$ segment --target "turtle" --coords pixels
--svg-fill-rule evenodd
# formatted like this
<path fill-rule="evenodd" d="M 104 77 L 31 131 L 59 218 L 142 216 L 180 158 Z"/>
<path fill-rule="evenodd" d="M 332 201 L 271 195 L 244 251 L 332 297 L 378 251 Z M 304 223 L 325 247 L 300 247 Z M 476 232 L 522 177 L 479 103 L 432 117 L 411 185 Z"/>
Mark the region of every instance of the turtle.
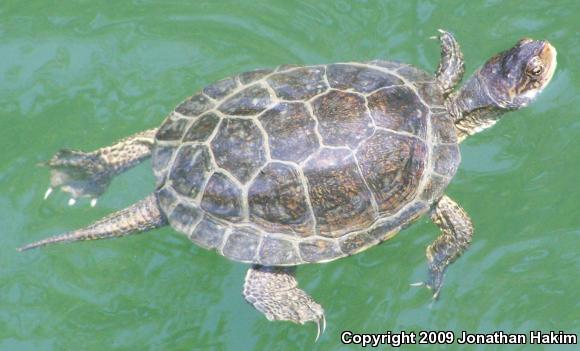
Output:
<path fill-rule="evenodd" d="M 527 106 L 550 82 L 556 67 L 556 50 L 548 41 L 525 38 L 488 60 L 459 88 L 465 69 L 461 48 L 451 32 L 439 30 L 441 58 L 434 75 L 409 64 L 382 60 L 311 65 L 283 65 L 273 69 L 258 69 L 223 79 L 206 87 L 177 106 L 159 127 L 135 134 L 112 145 L 89 152 L 62 149 L 44 164 L 50 168 L 51 182 L 45 200 L 56 187 L 71 194 L 71 205 L 80 197 L 89 197 L 93 206 L 115 176 L 151 157 L 156 183 L 155 191 L 142 200 L 81 229 L 32 243 L 19 249 L 26 250 L 54 243 L 125 236 L 169 225 L 202 248 L 214 250 L 229 259 L 249 264 L 243 288 L 243 297 L 269 320 L 284 320 L 302 324 L 314 321 L 323 332 L 326 322 L 323 307 L 298 286 L 295 274 L 298 265 L 328 262 L 359 253 L 386 241 L 426 213 L 442 232 L 426 250 L 429 274 L 422 284 L 431 289 L 435 299 L 439 294 L 446 268 L 469 247 L 475 229 L 465 209 L 444 193 L 461 162 L 459 144 L 468 137 L 492 126 L 506 113 Z"/>

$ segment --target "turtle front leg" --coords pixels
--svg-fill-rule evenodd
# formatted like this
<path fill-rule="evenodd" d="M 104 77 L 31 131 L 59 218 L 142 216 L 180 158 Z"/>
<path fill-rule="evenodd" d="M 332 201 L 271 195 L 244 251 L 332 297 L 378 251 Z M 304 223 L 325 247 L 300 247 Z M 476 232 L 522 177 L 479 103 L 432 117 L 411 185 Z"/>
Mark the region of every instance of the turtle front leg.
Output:
<path fill-rule="evenodd" d="M 255 265 L 248 270 L 245 280 L 243 292 L 244 298 L 259 311 L 263 313 L 268 320 L 285 320 L 301 324 L 312 321 L 317 323 L 318 329 L 316 341 L 320 335 L 322 323 L 322 334 L 326 326 L 323 307 L 317 303 L 305 292 L 297 287 L 297 282 L 295 276 L 295 267 L 274 267 Z"/>
<path fill-rule="evenodd" d="M 426 254 L 428 260 L 429 270 L 429 278 L 424 284 L 433 291 L 433 298 L 437 299 L 443 282 L 444 274 L 447 267 L 457 259 L 469 246 L 472 240 L 473 228 L 471 220 L 466 213 L 460 206 L 447 196 L 443 196 L 431 212 L 431 220 L 440 228 L 441 233 L 432 244 L 427 247 Z"/>
<path fill-rule="evenodd" d="M 463 55 L 459 45 L 452 33 L 439 29 L 440 34 L 437 38 L 440 40 L 441 46 L 441 59 L 436 74 L 437 79 L 446 96 L 448 95 L 462 79 L 465 69 Z"/>
<path fill-rule="evenodd" d="M 151 155 L 156 129 L 150 129 L 121 140 L 113 145 L 101 148 L 91 152 L 85 152 L 66 149 L 60 150 L 49 160 L 41 165 L 49 167 L 51 172 L 49 188 L 45 194 L 45 200 L 50 195 L 54 188 L 58 188 L 72 195 L 68 205 L 73 205 L 78 197 L 90 197 L 92 206 L 96 205 L 96 198 L 105 191 L 114 176 L 125 171 L 143 161 Z"/>

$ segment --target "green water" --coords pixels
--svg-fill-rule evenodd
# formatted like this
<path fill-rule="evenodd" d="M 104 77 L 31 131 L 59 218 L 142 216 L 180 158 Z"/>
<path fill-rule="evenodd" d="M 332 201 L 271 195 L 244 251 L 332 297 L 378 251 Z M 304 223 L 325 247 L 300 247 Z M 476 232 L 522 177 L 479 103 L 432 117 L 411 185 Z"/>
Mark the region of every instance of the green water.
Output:
<path fill-rule="evenodd" d="M 287 1 L 89 1 L 3 0 L 0 4 L 0 328 L 0 350 L 305 350 L 358 349 L 340 344 L 340 331 L 369 332 L 439 330 L 479 332 L 525 332 L 530 330 L 580 332 L 580 215 L 580 72 L 577 61 L 580 56 L 579 2 L 575 1 Z M 437 43 L 428 39 L 440 27 L 454 31 L 462 44 L 469 74 L 490 56 L 525 36 L 549 40 L 558 50 L 558 68 L 552 83 L 532 106 L 507 116 L 495 128 L 467 140 L 461 147 L 464 160 L 448 192 L 469 212 L 477 228 L 472 248 L 449 269 L 441 298 L 433 305 L 428 291 L 408 285 L 424 278 L 426 273 L 424 250 L 437 234 L 437 228 L 424 218 L 386 244 L 337 262 L 302 267 L 297 274 L 302 286 L 325 307 L 329 328 L 315 345 L 315 327 L 269 322 L 244 302 L 240 294 L 246 267 L 191 245 L 188 239 L 167 228 L 123 239 L 57 246 L 19 254 L 14 249 L 27 242 L 79 227 L 146 196 L 155 185 L 148 162 L 116 179 L 94 209 L 85 200 L 70 208 L 65 195 L 59 192 L 46 201 L 41 200 L 48 183 L 48 171 L 34 166 L 62 147 L 93 149 L 140 130 L 155 127 L 180 100 L 210 82 L 244 70 L 287 63 L 320 63 L 377 58 L 402 60 L 433 71 L 440 57 Z M 509 350 L 574 349 L 579 346 L 519 346 Z M 402 349 L 451 349 L 444 345 L 428 347 L 413 344 Z M 472 346 L 480 350 L 496 350 L 493 346 Z"/>

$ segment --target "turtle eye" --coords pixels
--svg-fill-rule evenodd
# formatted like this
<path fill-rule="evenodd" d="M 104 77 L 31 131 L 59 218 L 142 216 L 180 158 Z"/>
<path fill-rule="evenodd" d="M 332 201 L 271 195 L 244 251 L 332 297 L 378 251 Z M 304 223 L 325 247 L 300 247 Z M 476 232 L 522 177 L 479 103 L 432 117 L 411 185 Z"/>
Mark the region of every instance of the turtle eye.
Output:
<path fill-rule="evenodd" d="M 532 75 L 537 76 L 541 74 L 543 70 L 542 71 L 542 67 L 536 67 L 532 69 L 531 72 Z"/>
<path fill-rule="evenodd" d="M 538 57 L 534 57 L 528 64 L 526 69 L 526 73 L 531 77 L 537 77 L 542 74 L 543 70 L 543 66 L 541 61 Z"/>

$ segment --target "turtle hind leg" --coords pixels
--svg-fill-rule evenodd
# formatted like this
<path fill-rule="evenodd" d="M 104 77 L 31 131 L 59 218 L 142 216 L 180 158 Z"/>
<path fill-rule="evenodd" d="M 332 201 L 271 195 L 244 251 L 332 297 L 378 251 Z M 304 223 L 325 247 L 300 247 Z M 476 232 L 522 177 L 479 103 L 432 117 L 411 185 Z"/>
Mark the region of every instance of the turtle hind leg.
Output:
<path fill-rule="evenodd" d="M 467 214 L 460 206 L 447 196 L 443 196 L 431 212 L 431 220 L 440 228 L 441 233 L 432 244 L 427 247 L 426 254 L 428 260 L 429 272 L 428 280 L 423 284 L 432 290 L 434 300 L 438 297 L 443 282 L 444 274 L 448 266 L 456 260 L 470 245 L 473 233 L 473 226 L 471 220 Z"/>
<path fill-rule="evenodd" d="M 151 129 L 121 140 L 113 145 L 101 148 L 91 152 L 85 152 L 65 149 L 59 151 L 49 160 L 40 165 L 50 168 L 50 187 L 45 195 L 45 200 L 55 188 L 59 188 L 63 191 L 71 195 L 70 205 L 74 204 L 76 198 L 83 197 L 94 198 L 90 204 L 94 205 L 97 197 L 104 193 L 114 176 L 138 164 L 150 156 L 156 129 Z"/>
<path fill-rule="evenodd" d="M 452 33 L 439 29 L 440 35 L 437 37 L 441 44 L 441 59 L 436 74 L 437 79 L 445 95 L 448 95 L 462 79 L 465 69 L 465 67 L 463 55 L 459 45 Z"/>
<path fill-rule="evenodd" d="M 274 267 L 254 265 L 248 271 L 245 280 L 243 292 L 244 298 L 259 311 L 263 313 L 268 320 L 285 320 L 300 324 L 308 322 L 316 322 L 318 327 L 317 339 L 325 328 L 325 322 L 324 311 L 321 305 L 317 303 L 305 292 L 298 288 L 295 276 L 295 267 Z"/>
<path fill-rule="evenodd" d="M 87 153 L 80 151 L 64 149 L 59 151 L 48 161 L 40 165 L 50 167 L 50 187 L 45 195 L 45 199 L 48 197 L 54 188 L 60 188 L 61 190 L 70 194 L 72 199 L 83 197 L 87 197 L 96 198 L 104 192 L 112 179 L 112 174 L 106 171 L 106 163 L 95 153 Z M 71 204 L 75 202 L 71 200 Z"/>

